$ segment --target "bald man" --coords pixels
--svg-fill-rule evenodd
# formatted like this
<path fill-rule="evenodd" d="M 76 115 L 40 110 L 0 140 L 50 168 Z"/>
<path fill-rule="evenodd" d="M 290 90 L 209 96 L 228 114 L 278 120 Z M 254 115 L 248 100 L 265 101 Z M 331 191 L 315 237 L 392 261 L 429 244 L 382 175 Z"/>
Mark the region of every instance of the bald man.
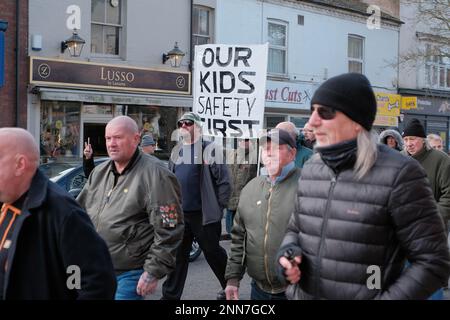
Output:
<path fill-rule="evenodd" d="M 111 259 L 106 244 L 97 234 L 89 218 L 72 197 L 59 187 L 50 181 L 38 170 L 39 160 L 39 149 L 30 133 L 20 128 L 0 128 L 0 202 L 3 203 L 0 216 L 0 299 L 24 299 L 28 300 L 41 299 L 113 299 L 116 286 L 116 282 Z"/>
<path fill-rule="evenodd" d="M 310 123 L 306 122 L 303 129 L 303 134 L 304 138 L 303 145 L 308 148 L 313 149 L 316 142 L 316 139 L 315 134 L 313 128 L 308 124 Z"/>
<path fill-rule="evenodd" d="M 175 266 L 175 252 L 183 237 L 184 227 L 183 215 L 180 205 L 181 193 L 177 178 L 156 158 L 145 154 L 139 149 L 140 135 L 136 122 L 128 116 L 120 116 L 111 120 L 107 125 L 105 131 L 106 146 L 110 160 L 95 167 L 77 200 L 86 209 L 99 233 L 107 243 L 111 254 L 117 277 L 118 286 L 115 299 L 120 300 L 138 300 L 155 291 L 158 281 L 172 271 Z"/>
<path fill-rule="evenodd" d="M 287 131 L 296 142 L 296 149 L 295 166 L 298 168 L 303 168 L 304 163 L 312 156 L 313 152 L 312 150 L 302 145 L 302 137 L 299 135 L 294 123 L 290 122 L 282 122 L 278 124 L 277 124 L 276 128 L 281 129 Z"/>

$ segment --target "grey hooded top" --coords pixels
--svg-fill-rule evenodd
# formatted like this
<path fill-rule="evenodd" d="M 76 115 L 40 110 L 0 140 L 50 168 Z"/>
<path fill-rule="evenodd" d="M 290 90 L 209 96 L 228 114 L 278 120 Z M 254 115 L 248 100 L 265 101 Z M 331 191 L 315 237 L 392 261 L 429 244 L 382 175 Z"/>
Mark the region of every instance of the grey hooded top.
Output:
<path fill-rule="evenodd" d="M 403 140 L 399 132 L 393 129 L 388 129 L 380 133 L 379 139 L 379 143 L 387 145 L 387 138 L 390 136 L 394 138 L 397 144 L 397 145 L 396 149 L 399 151 L 403 150 L 404 145 L 403 144 Z"/>

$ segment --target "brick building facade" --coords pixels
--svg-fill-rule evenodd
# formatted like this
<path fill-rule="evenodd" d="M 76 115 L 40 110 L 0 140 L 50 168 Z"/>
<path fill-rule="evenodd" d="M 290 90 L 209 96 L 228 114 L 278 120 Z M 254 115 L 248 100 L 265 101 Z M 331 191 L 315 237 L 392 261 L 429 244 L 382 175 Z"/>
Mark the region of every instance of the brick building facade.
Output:
<path fill-rule="evenodd" d="M 5 63 L 4 73 L 5 81 L 4 86 L 0 88 L 0 127 L 11 126 L 27 127 L 27 87 L 29 70 L 28 69 L 28 61 L 27 57 L 28 53 L 28 0 L 2 0 L 0 3 L 0 20 L 8 22 L 8 27 L 5 33 L 5 53 L 4 51 Z M 18 45 L 18 53 L 16 53 L 17 41 L 17 34 L 19 38 Z M 17 33 L 17 26 L 19 26 L 18 31 Z"/>

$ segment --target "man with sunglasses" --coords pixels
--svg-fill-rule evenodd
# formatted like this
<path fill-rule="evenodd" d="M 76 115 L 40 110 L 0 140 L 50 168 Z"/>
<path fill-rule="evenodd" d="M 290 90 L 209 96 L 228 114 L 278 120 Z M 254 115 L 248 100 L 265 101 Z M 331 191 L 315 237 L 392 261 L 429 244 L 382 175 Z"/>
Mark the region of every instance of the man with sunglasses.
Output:
<path fill-rule="evenodd" d="M 221 228 L 221 222 L 223 214 L 223 209 L 227 206 L 231 191 L 231 185 L 227 165 L 214 160 L 207 150 L 213 150 L 221 154 L 220 148 L 214 148 L 216 145 L 202 140 L 202 122 L 200 116 L 193 112 L 187 112 L 179 120 L 177 124 L 181 137 L 181 141 L 172 151 L 169 163 L 169 168 L 176 176 L 181 186 L 182 200 L 182 205 L 185 221 L 185 227 L 183 239 L 177 253 L 175 270 L 168 276 L 162 287 L 162 299 L 169 300 L 179 300 L 182 295 L 187 275 L 189 262 L 188 258 L 192 243 L 195 238 L 203 252 L 208 263 L 221 285 L 222 289 L 225 289 L 226 283 L 224 276 L 227 259 L 226 251 L 220 246 Z M 219 292 L 218 299 L 225 299 L 223 290 Z M 216 159 L 220 159 L 218 153 Z"/>
<path fill-rule="evenodd" d="M 303 299 L 426 299 L 442 286 L 446 285 L 450 271 L 450 257 L 444 225 L 440 216 L 425 172 L 417 161 L 404 156 L 385 145 L 377 144 L 370 131 L 376 115 L 377 103 L 370 83 L 363 74 L 350 73 L 334 77 L 323 83 L 316 91 L 311 101 L 311 116 L 309 122 L 317 138 L 316 154 L 305 164 L 298 183 L 297 204 L 279 253 L 280 276 L 295 286 L 288 291 L 296 294 L 290 298 Z M 406 258 L 412 265 L 404 270 Z"/>

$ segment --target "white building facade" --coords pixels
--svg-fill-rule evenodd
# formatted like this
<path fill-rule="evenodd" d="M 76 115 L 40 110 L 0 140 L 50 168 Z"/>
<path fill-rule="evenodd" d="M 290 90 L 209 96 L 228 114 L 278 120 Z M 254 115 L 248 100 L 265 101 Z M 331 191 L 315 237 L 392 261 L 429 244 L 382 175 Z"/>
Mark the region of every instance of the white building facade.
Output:
<path fill-rule="evenodd" d="M 417 101 L 413 109 L 403 111 L 405 122 L 411 118 L 418 118 L 424 125 L 427 133 L 434 133 L 440 135 L 444 141 L 444 149 L 448 152 L 450 145 L 450 43 L 448 22 L 450 18 L 450 7 L 446 6 L 439 6 L 437 1 L 428 1 L 421 4 L 417 1 L 401 2 L 400 11 L 400 17 L 404 24 L 401 28 L 400 47 L 400 66 L 399 93 L 403 96 L 416 97 Z M 431 19 L 428 10 L 435 16 L 440 18 L 435 20 Z"/>
<path fill-rule="evenodd" d="M 278 122 L 289 120 L 294 122 L 298 127 L 302 127 L 309 117 L 310 100 L 316 88 L 326 79 L 345 72 L 361 72 L 369 78 L 376 92 L 391 94 L 397 94 L 398 68 L 390 62 L 396 61 L 398 54 L 399 32 L 399 19 L 383 14 L 378 26 L 373 27 L 371 17 L 366 11 L 368 5 L 362 4 L 354 8 L 339 5 L 338 1 L 224 0 L 216 0 L 211 12 L 215 12 L 214 27 L 214 42 L 226 44 L 240 44 L 269 43 L 269 55 L 266 97 L 265 126 L 269 128 L 275 126 Z"/>

